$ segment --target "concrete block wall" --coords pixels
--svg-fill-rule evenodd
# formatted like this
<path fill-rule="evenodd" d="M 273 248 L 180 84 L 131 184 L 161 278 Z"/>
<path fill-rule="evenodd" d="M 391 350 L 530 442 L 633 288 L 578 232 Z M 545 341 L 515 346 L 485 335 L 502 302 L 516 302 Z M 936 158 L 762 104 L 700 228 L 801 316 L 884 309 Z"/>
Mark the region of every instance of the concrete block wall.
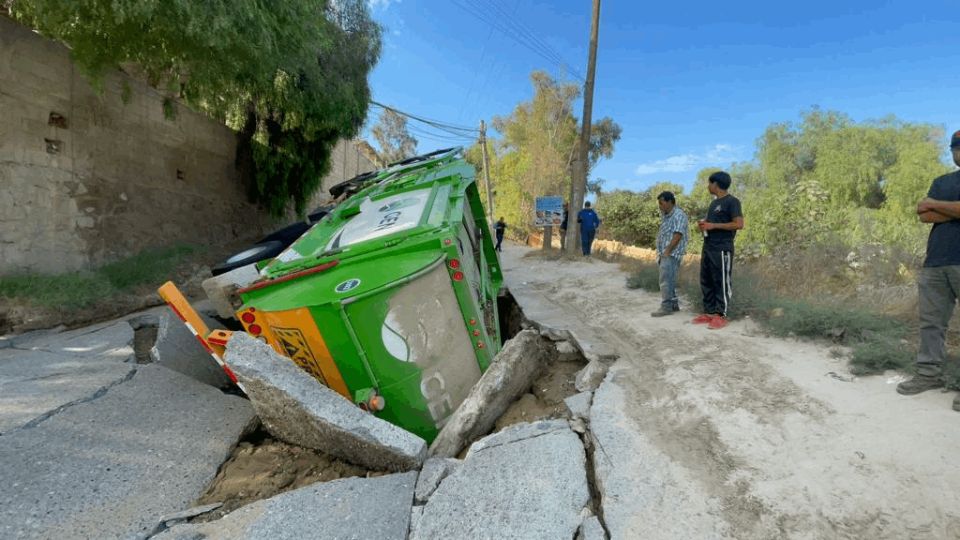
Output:
<path fill-rule="evenodd" d="M 164 118 L 161 95 L 146 84 L 118 72 L 105 77 L 102 92 L 97 92 L 73 63 L 65 46 L 40 36 L 4 17 L 0 17 L 0 275 L 31 271 L 55 273 L 93 266 L 127 256 L 146 248 L 188 242 L 204 244 L 254 237 L 279 223 L 247 202 L 235 166 L 236 135 L 229 128 L 178 103 L 175 120 Z M 322 183 L 326 187 L 374 167 L 349 141 L 341 141 L 335 151 L 330 175 Z M 124 84 L 130 88 L 128 101 L 121 100 Z"/>

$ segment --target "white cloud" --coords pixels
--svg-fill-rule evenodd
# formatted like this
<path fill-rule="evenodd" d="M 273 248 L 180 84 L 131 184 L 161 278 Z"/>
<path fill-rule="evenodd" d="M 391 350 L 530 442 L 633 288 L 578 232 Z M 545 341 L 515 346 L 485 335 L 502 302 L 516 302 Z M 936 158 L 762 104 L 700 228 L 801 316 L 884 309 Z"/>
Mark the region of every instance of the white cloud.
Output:
<path fill-rule="evenodd" d="M 672 156 L 662 159 L 640 164 L 634 172 L 638 175 L 645 175 L 669 172 L 684 172 L 713 165 L 726 165 L 738 159 L 738 148 L 728 144 L 717 144 L 699 153 L 689 153 Z"/>
<path fill-rule="evenodd" d="M 373 10 L 381 9 L 386 10 L 392 4 L 401 2 L 401 0 L 367 0 L 369 7 Z"/>

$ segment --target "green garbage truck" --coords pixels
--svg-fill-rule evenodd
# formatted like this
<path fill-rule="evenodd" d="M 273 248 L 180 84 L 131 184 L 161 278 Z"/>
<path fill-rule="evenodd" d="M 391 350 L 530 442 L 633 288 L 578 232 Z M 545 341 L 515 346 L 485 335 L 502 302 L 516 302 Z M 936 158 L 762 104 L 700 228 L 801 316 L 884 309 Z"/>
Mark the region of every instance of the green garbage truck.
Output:
<path fill-rule="evenodd" d="M 497 300 L 503 277 L 474 177 L 474 168 L 465 161 L 459 147 L 412 159 L 377 172 L 362 190 L 339 204 L 290 246 L 260 269 L 260 279 L 239 290 L 242 305 L 236 314 L 246 332 L 270 344 L 324 384 L 379 417 L 432 441 L 501 348 L 501 340 Z"/>

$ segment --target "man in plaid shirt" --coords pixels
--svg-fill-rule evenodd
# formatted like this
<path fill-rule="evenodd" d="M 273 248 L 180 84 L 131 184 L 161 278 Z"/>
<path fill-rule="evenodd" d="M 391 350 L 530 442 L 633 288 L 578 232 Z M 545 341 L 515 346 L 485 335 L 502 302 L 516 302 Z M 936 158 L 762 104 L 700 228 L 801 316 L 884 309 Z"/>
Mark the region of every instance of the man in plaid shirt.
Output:
<path fill-rule="evenodd" d="M 668 190 L 658 194 L 657 200 L 662 216 L 656 242 L 657 260 L 659 271 L 659 283 L 662 299 L 661 307 L 650 315 L 654 317 L 660 317 L 668 315 L 680 310 L 676 293 L 676 286 L 680 265 L 684 256 L 688 238 L 688 219 L 686 214 L 677 206 L 674 194 Z"/>

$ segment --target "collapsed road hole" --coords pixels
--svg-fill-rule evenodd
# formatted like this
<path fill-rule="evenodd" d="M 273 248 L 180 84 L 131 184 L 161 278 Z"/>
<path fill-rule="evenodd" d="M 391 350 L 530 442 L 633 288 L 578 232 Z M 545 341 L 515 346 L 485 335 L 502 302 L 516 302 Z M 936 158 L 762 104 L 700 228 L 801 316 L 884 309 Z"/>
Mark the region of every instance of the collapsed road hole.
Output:
<path fill-rule="evenodd" d="M 129 321 L 134 330 L 133 348 L 135 360 L 137 364 L 143 364 L 152 363 L 151 350 L 156 344 L 158 333 L 158 321 L 142 319 L 138 321 Z"/>
<path fill-rule="evenodd" d="M 214 511 L 192 518 L 192 522 L 203 522 L 216 520 L 244 505 L 318 482 L 325 482 L 347 477 L 374 477 L 388 473 L 370 470 L 346 462 L 319 451 L 296 446 L 276 439 L 261 426 L 240 440 L 228 459 L 224 462 L 206 491 L 196 503 L 197 506 L 220 502 L 224 505 Z"/>
<path fill-rule="evenodd" d="M 522 328 L 522 324 L 524 320 L 524 316 L 519 305 L 513 296 L 507 288 L 503 286 L 497 299 L 497 309 L 499 316 L 499 326 L 501 337 L 501 345 L 504 345 L 506 341 L 514 337 Z"/>
<path fill-rule="evenodd" d="M 533 422 L 546 419 L 563 418 L 569 415 L 564 400 L 579 393 L 575 386 L 576 374 L 587 365 L 588 361 L 581 354 L 561 359 L 555 351 L 540 374 L 528 390 L 509 406 L 496 422 L 494 431 L 499 431 L 511 425 L 524 422 Z M 556 351 L 556 344 L 545 339 L 550 350 Z"/>

